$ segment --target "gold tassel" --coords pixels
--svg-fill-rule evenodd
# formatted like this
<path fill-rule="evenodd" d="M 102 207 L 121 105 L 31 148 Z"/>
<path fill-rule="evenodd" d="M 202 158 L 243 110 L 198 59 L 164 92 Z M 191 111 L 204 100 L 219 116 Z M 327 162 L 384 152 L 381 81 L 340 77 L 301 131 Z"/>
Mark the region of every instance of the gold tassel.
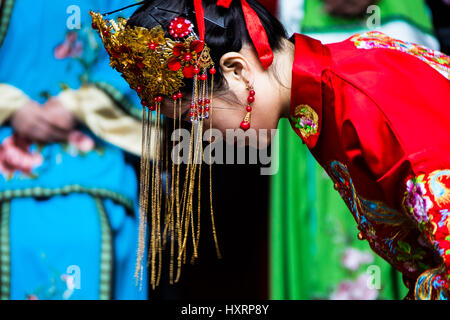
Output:
<path fill-rule="evenodd" d="M 222 257 L 219 245 L 218 240 L 216 229 L 214 212 L 213 205 L 213 195 L 212 172 L 212 149 L 210 149 L 210 156 L 209 177 L 210 205 L 210 209 L 212 228 L 213 236 L 215 244 L 216 250 L 216 254 L 218 258 L 218 259 L 222 259 Z M 214 108 L 210 108 L 210 143 L 212 143 L 212 128 L 213 116 Z M 214 97 L 214 74 L 212 74 L 211 87 L 211 105 L 212 105 Z"/>
<path fill-rule="evenodd" d="M 139 234 L 138 265 L 136 269 L 136 276 L 142 280 L 143 267 L 142 263 L 145 245 L 147 222 L 147 211 L 151 209 L 149 240 L 149 250 L 147 258 L 147 264 L 150 269 L 150 282 L 153 290 L 160 284 L 162 272 L 163 249 L 167 249 L 167 241 L 170 241 L 170 258 L 169 275 L 171 284 L 178 283 L 181 277 L 182 267 L 186 262 L 188 255 L 188 242 L 192 243 L 191 263 L 195 263 L 199 256 L 199 247 L 201 232 L 201 223 L 202 207 L 201 203 L 202 191 L 203 134 L 205 109 L 209 94 L 206 81 L 200 82 L 197 75 L 194 80 L 193 100 L 198 118 L 192 123 L 190 136 L 188 161 L 183 183 L 181 179 L 181 164 L 170 163 L 168 159 L 171 155 L 169 147 L 170 139 L 168 129 L 168 123 L 163 121 L 161 114 L 161 104 L 157 102 L 154 123 L 152 117 L 153 113 L 147 110 L 143 110 L 143 137 L 142 143 L 143 149 L 141 165 L 140 223 Z M 218 243 L 213 206 L 212 163 L 209 168 L 209 197 L 211 214 L 212 232 L 218 258 L 222 258 Z M 173 103 L 174 116 L 173 123 L 174 130 L 182 128 L 182 102 L 180 98 Z M 211 84 L 211 90 L 210 101 L 213 102 L 214 75 Z M 210 128 L 212 130 L 212 122 L 213 108 L 209 108 Z M 163 173 L 167 174 L 165 184 L 160 181 Z M 176 150 L 175 138 L 172 142 L 172 151 Z M 181 142 L 181 133 L 177 140 Z M 153 154 L 153 162 L 149 157 Z M 163 134 L 166 138 L 163 142 Z"/>

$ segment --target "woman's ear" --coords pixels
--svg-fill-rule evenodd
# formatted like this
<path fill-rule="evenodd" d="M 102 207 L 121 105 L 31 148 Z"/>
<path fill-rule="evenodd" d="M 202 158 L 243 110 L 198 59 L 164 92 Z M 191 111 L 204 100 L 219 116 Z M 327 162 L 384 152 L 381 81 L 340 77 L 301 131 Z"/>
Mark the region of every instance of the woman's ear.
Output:
<path fill-rule="evenodd" d="M 246 84 L 252 84 L 254 77 L 252 65 L 249 62 L 241 53 L 234 52 L 230 52 L 223 55 L 220 61 L 220 66 L 222 70 L 223 74 L 225 78 L 229 84 L 236 81 L 240 81 Z"/>

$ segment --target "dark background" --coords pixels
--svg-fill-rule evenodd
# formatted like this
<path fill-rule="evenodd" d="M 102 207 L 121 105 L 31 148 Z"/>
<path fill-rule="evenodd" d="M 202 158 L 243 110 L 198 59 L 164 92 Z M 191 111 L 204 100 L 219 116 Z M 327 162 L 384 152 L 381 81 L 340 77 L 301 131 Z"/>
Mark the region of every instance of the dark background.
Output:
<path fill-rule="evenodd" d="M 449 56 L 450 52 L 450 5 L 445 4 L 442 0 L 427 0 L 427 3 L 432 11 L 436 35 L 439 40 L 441 44 L 441 51 Z"/>
<path fill-rule="evenodd" d="M 195 265 L 186 264 L 183 268 L 180 283 L 173 285 L 169 285 L 168 274 L 168 268 L 165 268 L 160 287 L 153 292 L 150 288 L 149 300 L 194 299 L 210 300 L 219 299 L 269 299 L 268 276 L 268 243 L 269 177 L 260 175 L 260 167 L 255 165 L 219 165 L 213 166 L 213 189 L 216 226 L 219 244 L 223 258 L 220 261 L 217 257 L 211 230 L 209 206 L 209 181 L 208 166 L 204 164 L 203 187 L 204 199 L 202 217 L 201 234 L 199 258 Z M 245 181 L 252 181 L 246 185 Z M 168 266 L 169 260 L 164 263 Z"/>

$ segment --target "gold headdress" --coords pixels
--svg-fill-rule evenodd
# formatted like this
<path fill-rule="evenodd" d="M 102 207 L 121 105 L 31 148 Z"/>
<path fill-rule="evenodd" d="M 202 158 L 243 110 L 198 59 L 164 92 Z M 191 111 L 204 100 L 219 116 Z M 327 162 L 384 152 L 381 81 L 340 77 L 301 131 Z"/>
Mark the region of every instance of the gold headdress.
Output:
<path fill-rule="evenodd" d="M 207 45 L 194 34 L 192 22 L 182 17 L 174 18 L 169 27 L 169 38 L 161 25 L 149 30 L 145 28 L 127 26 L 127 20 L 122 19 L 106 21 L 101 14 L 91 12 L 93 22 L 92 27 L 98 31 L 111 58 L 110 63 L 139 95 L 143 106 L 143 125 L 140 191 L 140 218 L 138 260 L 136 270 L 137 279 L 142 279 L 145 246 L 147 239 L 147 221 L 150 221 L 148 260 L 151 270 L 151 283 L 154 289 L 160 282 L 162 266 L 162 252 L 170 239 L 170 283 L 177 282 L 180 277 L 182 264 L 186 263 L 188 242 L 192 242 L 192 263 L 198 256 L 198 247 L 200 235 L 201 195 L 201 182 L 203 153 L 202 145 L 204 120 L 210 117 L 212 112 L 211 105 L 213 98 L 214 75 L 216 71 Z M 169 120 L 162 119 L 161 106 L 165 98 L 173 101 L 173 128 L 181 128 L 182 104 L 183 94 L 179 91 L 185 84 L 184 79 L 193 79 L 193 89 L 189 114 L 192 124 L 189 159 L 183 181 L 180 164 L 170 161 L 169 142 L 167 137 Z M 212 174 L 210 165 L 210 206 L 213 232 L 218 256 L 221 257 L 217 242 L 212 205 Z M 149 209 L 151 213 L 150 219 L 146 216 Z M 177 265 L 177 271 L 175 276 L 175 261 Z M 162 133 L 166 134 L 165 144 Z M 209 74 L 212 78 L 209 85 Z M 171 144 L 175 148 L 175 140 Z M 166 179 L 161 179 L 164 174 Z"/>

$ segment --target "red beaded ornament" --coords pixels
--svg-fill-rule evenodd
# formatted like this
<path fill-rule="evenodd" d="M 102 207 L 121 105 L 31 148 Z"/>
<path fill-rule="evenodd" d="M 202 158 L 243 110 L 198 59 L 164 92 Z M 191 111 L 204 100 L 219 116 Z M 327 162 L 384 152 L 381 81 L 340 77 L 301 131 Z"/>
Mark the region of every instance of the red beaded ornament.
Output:
<path fill-rule="evenodd" d="M 193 23 L 187 19 L 180 17 L 173 19 L 169 27 L 169 32 L 173 38 L 183 38 L 187 36 L 193 31 L 194 27 Z"/>
<path fill-rule="evenodd" d="M 246 108 L 247 113 L 244 119 L 241 123 L 240 128 L 245 131 L 249 130 L 251 126 L 250 121 L 251 123 L 251 112 L 253 111 L 253 107 L 250 105 L 255 102 L 255 97 L 256 93 L 254 89 L 250 87 L 247 88 L 251 91 L 249 91 L 249 95 L 247 101 L 248 99 L 249 104 Z"/>

